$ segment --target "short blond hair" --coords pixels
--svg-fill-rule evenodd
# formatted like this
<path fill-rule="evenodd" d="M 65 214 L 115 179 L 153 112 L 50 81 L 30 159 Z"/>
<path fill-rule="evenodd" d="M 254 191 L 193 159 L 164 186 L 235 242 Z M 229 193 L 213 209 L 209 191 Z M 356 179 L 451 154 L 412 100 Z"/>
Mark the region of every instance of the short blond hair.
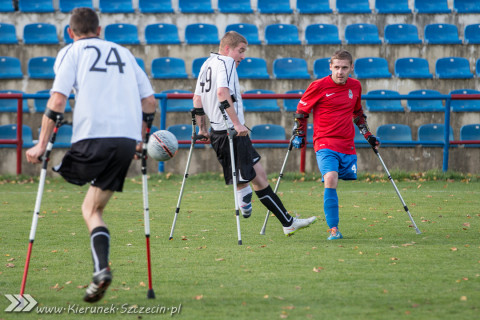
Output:
<path fill-rule="evenodd" d="M 225 33 L 220 42 L 219 48 L 219 52 L 222 52 L 225 48 L 227 46 L 231 48 L 235 48 L 242 43 L 244 43 L 248 45 L 248 42 L 244 36 L 239 33 L 235 31 L 230 31 L 226 33 Z"/>

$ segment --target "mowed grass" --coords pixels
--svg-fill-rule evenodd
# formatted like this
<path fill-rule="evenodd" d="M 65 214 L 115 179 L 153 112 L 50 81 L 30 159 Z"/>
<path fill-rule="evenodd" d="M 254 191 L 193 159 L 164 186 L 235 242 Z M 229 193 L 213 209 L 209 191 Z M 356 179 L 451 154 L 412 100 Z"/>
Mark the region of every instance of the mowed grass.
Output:
<path fill-rule="evenodd" d="M 290 213 L 301 217 L 318 216 L 317 223 L 291 237 L 285 237 L 277 218 L 270 216 L 266 235 L 259 235 L 267 211 L 254 195 L 254 213 L 250 219 L 241 219 L 243 245 L 238 245 L 232 187 L 226 186 L 217 174 L 188 177 L 173 240 L 168 240 L 182 180 L 180 175 L 156 175 L 149 177 L 151 248 L 153 283 L 156 299 L 147 299 L 148 284 L 144 227 L 141 177 L 127 180 L 124 192 L 115 194 L 104 215 L 112 236 L 110 257 L 114 280 L 104 299 L 93 306 L 82 302 L 82 298 L 92 272 L 89 236 L 81 216 L 80 207 L 87 187 L 76 187 L 58 179 L 47 179 L 31 260 L 26 289 L 39 303 L 31 312 L 4 313 L 10 301 L 1 296 L 0 319 L 52 319 L 117 318 L 138 319 L 171 317 L 189 319 L 476 319 L 480 311 L 480 182 L 450 181 L 395 181 L 422 234 L 416 234 L 389 180 L 371 178 L 339 184 L 340 228 L 345 238 L 338 241 L 328 241 L 323 210 L 323 186 L 318 177 L 298 179 L 298 175 L 286 176 L 281 182 L 279 194 Z M 0 266 L 0 294 L 19 294 L 38 184 L 3 181 L 0 185 L 0 245 L 2 262 Z M 57 307 L 63 314 L 40 314 L 41 309 Z M 104 307 L 104 313 L 98 314 L 100 309 L 84 309 L 91 306 Z"/>

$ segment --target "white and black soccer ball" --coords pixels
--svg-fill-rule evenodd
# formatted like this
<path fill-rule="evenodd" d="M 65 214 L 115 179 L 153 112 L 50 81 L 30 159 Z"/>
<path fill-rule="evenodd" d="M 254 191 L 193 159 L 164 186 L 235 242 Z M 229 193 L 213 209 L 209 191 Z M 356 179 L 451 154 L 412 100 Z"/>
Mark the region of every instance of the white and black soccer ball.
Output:
<path fill-rule="evenodd" d="M 178 141 L 175 135 L 169 131 L 165 130 L 159 130 L 150 135 L 150 136 L 147 148 L 148 155 L 152 158 L 158 161 L 165 161 L 169 160 L 174 157 L 178 149 Z"/>

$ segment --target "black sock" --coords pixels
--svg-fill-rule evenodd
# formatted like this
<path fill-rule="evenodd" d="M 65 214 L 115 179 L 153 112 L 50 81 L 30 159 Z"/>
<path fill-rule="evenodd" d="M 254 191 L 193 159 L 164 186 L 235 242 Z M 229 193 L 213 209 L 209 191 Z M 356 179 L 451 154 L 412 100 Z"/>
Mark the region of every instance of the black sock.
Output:
<path fill-rule="evenodd" d="M 91 244 L 92 256 L 94 267 L 94 273 L 98 272 L 108 267 L 109 245 L 110 237 L 108 229 L 105 227 L 97 227 L 91 231 Z"/>
<path fill-rule="evenodd" d="M 264 206 L 272 212 L 282 224 L 285 227 L 289 227 L 293 222 L 293 217 L 289 215 L 287 211 L 284 207 L 283 204 L 277 195 L 272 190 L 271 186 L 269 186 L 263 190 L 255 191 L 257 196 Z"/>

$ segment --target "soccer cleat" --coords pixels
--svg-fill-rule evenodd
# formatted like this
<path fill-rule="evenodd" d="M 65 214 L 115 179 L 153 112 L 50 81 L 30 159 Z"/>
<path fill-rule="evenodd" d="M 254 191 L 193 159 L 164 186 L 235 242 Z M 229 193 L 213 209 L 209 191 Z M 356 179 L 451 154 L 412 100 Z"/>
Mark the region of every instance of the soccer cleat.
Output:
<path fill-rule="evenodd" d="M 327 231 L 331 233 L 327 239 L 328 240 L 335 240 L 342 239 L 343 237 L 343 236 L 340 232 L 337 227 L 334 227 L 330 229 Z"/>
<path fill-rule="evenodd" d="M 112 281 L 112 274 L 109 269 L 110 268 L 105 268 L 98 272 L 99 273 L 94 274 L 93 279 L 89 286 L 87 287 L 85 295 L 83 299 L 86 302 L 93 303 L 98 301 L 102 299 L 108 287 Z"/>
<path fill-rule="evenodd" d="M 284 234 L 287 236 L 291 236 L 292 235 L 297 231 L 301 229 L 309 227 L 312 224 L 316 222 L 317 218 L 315 216 L 306 219 L 302 219 L 294 218 L 292 225 L 288 227 L 283 227 Z"/>

